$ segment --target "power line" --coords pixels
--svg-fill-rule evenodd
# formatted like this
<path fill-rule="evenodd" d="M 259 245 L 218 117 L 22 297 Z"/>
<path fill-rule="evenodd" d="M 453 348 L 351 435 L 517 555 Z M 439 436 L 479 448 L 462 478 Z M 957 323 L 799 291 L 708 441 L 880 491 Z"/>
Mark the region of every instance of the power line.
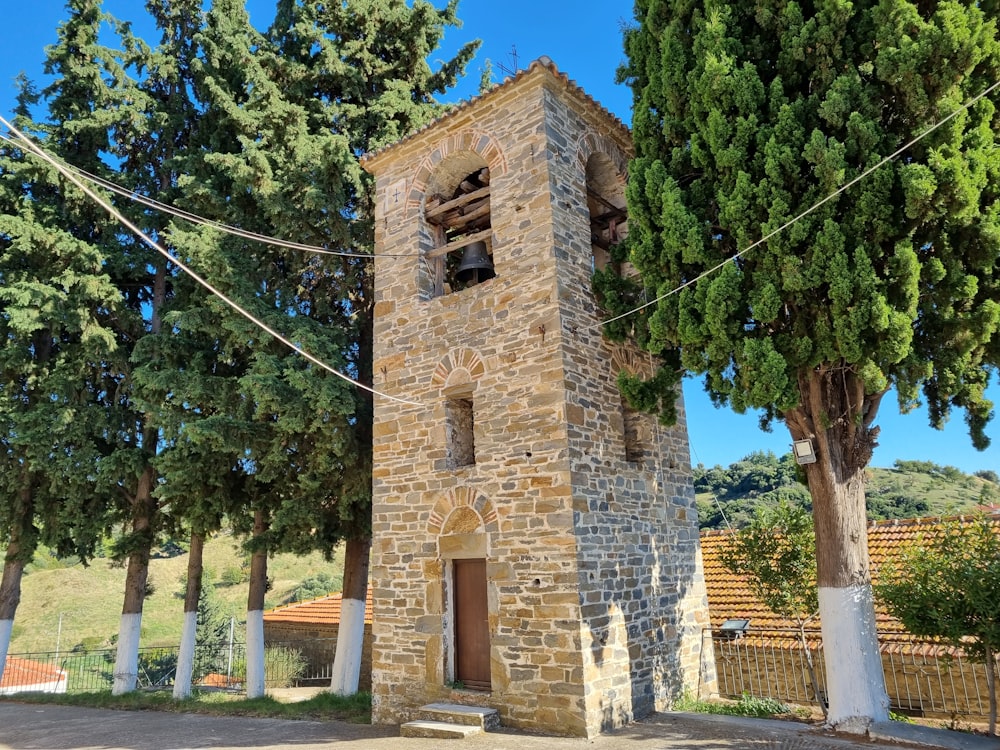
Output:
<path fill-rule="evenodd" d="M 261 234 L 203 217 L 197 214 L 158 201 L 126 188 L 59 159 L 51 158 L 79 177 L 132 201 L 195 224 L 210 227 L 234 236 L 282 248 L 338 257 L 357 258 L 372 260 L 377 256 L 370 253 L 336 251 Z M 418 252 L 407 254 L 380 254 L 380 257 L 422 257 Z M 16 145 L 19 142 L 0 132 L 0 138 Z"/>
<path fill-rule="evenodd" d="M 835 191 L 815 203 L 804 211 L 760 239 L 698 275 L 654 299 L 616 316 L 582 328 L 582 330 L 594 330 L 627 317 L 635 313 L 652 306 L 694 284 L 717 271 L 732 261 L 769 240 L 842 193 L 888 162 L 893 160 L 928 135 L 968 108 L 1000 86 L 998 81 L 965 103 L 895 151 Z"/>
<path fill-rule="evenodd" d="M 380 392 L 347 376 L 295 344 L 226 295 L 162 247 L 89 187 L 67 167 L 60 164 L 43 149 L 28 138 L 4 118 L 0 115 L 0 122 L 30 151 L 50 164 L 118 221 L 130 230 L 141 240 L 238 313 L 304 358 L 345 381 L 372 394 L 400 403 L 412 406 L 421 406 L 418 402 L 411 401 Z"/>

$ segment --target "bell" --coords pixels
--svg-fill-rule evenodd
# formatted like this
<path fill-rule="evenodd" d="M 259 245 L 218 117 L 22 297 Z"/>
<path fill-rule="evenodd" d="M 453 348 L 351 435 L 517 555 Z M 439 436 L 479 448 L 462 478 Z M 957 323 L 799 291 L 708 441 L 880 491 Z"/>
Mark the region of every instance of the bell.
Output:
<path fill-rule="evenodd" d="M 477 241 L 466 246 L 460 263 L 456 270 L 455 278 L 464 283 L 477 283 L 496 277 L 493 263 L 488 253 L 486 243 L 482 241 Z"/>

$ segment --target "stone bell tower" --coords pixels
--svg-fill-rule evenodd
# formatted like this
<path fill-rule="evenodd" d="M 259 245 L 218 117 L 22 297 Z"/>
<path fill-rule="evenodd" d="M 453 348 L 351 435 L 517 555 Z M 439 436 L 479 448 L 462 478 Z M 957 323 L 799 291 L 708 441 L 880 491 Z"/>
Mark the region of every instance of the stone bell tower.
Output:
<path fill-rule="evenodd" d="M 607 263 L 606 249 L 628 230 L 623 189 L 631 139 L 625 127 L 544 58 L 485 94 L 457 107 L 416 133 L 364 160 L 377 181 L 375 387 L 398 400 L 375 398 L 372 583 L 374 607 L 373 710 L 376 723 L 406 721 L 422 703 L 445 701 L 497 708 L 506 725 L 587 737 L 671 704 L 684 691 L 704 687 L 699 648 L 708 619 L 684 415 L 670 430 L 625 405 L 615 383 L 619 371 L 648 372 L 652 362 L 635 348 L 604 340 L 590 280 L 594 266 Z"/>

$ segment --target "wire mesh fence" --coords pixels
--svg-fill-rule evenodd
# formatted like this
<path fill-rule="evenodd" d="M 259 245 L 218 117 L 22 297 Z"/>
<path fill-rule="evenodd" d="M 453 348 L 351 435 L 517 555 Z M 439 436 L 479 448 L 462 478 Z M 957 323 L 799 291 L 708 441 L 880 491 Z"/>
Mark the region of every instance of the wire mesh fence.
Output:
<path fill-rule="evenodd" d="M 817 705 L 820 700 L 825 700 L 826 676 L 823 647 L 819 631 L 806 631 L 807 648 L 803 648 L 796 630 L 758 630 L 748 629 L 739 634 L 717 631 L 706 631 L 713 644 L 719 695 L 736 699 L 745 694 L 801 705 Z M 960 649 L 928 641 L 899 641 L 898 635 L 879 634 L 880 650 L 891 710 L 915 716 L 950 719 L 960 717 L 972 719 L 989 717 L 989 706 L 986 666 L 972 660 Z M 809 671 L 807 650 L 814 664 L 815 686 Z"/>
<path fill-rule="evenodd" d="M 113 685 L 117 651 L 113 649 L 82 650 L 67 651 L 8 654 L 1 694 L 33 691 L 42 692 L 70 693 L 111 691 Z M 336 639 L 310 639 L 298 641 L 285 640 L 266 643 L 264 653 L 265 686 L 270 688 L 329 684 Z M 246 647 L 241 642 L 198 645 L 195 650 L 192 684 L 203 689 L 243 692 L 246 674 Z M 147 647 L 139 649 L 137 664 L 137 686 L 141 689 L 172 689 L 177 672 L 178 647 Z"/>

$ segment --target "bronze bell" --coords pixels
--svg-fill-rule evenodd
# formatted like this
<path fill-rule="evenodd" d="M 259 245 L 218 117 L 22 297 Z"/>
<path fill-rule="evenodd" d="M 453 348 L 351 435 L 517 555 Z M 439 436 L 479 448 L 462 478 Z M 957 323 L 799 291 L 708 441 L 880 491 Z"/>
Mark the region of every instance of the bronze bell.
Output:
<path fill-rule="evenodd" d="M 494 265 L 488 253 L 486 243 L 482 241 L 477 241 L 466 246 L 460 263 L 456 270 L 455 278 L 464 283 L 478 283 L 496 277 Z"/>

